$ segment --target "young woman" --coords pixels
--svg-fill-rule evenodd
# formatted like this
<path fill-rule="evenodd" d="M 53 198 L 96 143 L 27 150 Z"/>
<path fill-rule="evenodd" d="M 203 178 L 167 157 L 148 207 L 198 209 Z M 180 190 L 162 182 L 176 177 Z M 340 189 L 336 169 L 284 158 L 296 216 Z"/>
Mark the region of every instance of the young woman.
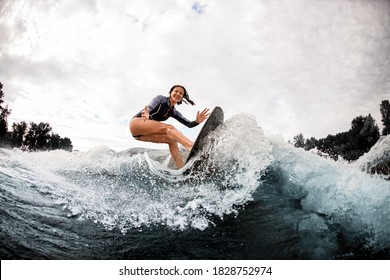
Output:
<path fill-rule="evenodd" d="M 180 85 L 175 85 L 170 89 L 168 97 L 160 95 L 155 97 L 150 104 L 132 118 L 129 125 L 130 131 L 134 138 L 137 140 L 156 143 L 164 143 L 168 144 L 171 155 L 175 162 L 178 168 L 182 168 L 184 165 L 178 146 L 178 142 L 188 150 L 191 150 L 193 143 L 173 126 L 160 122 L 166 120 L 170 117 L 172 117 L 188 127 L 194 127 L 203 122 L 209 115 L 209 109 L 205 109 L 201 112 L 197 112 L 196 121 L 190 121 L 188 120 L 173 106 L 182 104 L 182 101 L 195 105 L 195 104 L 190 98 L 185 88 Z"/>

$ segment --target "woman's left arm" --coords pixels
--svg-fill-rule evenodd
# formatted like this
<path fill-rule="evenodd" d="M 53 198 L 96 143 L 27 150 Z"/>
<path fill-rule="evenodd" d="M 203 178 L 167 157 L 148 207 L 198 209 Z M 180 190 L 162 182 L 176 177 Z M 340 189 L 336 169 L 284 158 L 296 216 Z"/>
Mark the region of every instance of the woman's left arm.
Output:
<path fill-rule="evenodd" d="M 179 121 L 181 123 L 185 125 L 190 128 L 197 126 L 199 124 L 205 120 L 210 114 L 208 113 L 209 109 L 204 109 L 201 113 L 198 111 L 196 119 L 196 121 L 190 121 L 185 118 L 181 113 L 174 109 L 172 117 Z"/>
<path fill-rule="evenodd" d="M 207 108 L 205 109 L 201 112 L 198 111 L 197 114 L 196 118 L 196 122 L 199 124 L 201 123 L 209 117 L 210 113 L 209 114 L 209 109 Z"/>

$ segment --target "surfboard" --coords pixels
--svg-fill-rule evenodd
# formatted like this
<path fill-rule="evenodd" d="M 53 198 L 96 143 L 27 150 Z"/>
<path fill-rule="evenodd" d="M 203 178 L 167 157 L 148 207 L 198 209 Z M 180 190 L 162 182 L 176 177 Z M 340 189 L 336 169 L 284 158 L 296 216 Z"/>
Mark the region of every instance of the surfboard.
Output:
<path fill-rule="evenodd" d="M 221 108 L 217 106 L 213 110 L 208 118 L 205 123 L 197 137 L 191 150 L 186 160 L 186 164 L 187 163 L 199 153 L 207 142 L 207 138 L 210 133 L 215 130 L 218 126 L 222 124 L 224 120 L 224 114 L 222 108 Z"/>

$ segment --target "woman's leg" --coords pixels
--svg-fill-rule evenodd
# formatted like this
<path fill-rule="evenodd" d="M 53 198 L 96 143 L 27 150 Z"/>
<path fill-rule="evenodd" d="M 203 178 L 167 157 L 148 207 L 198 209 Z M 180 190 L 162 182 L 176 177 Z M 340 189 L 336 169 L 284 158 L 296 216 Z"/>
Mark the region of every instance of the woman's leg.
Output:
<path fill-rule="evenodd" d="M 130 123 L 130 131 L 134 136 L 141 135 L 137 137 L 137 140 L 156 143 L 165 143 L 169 145 L 170 153 L 176 164 L 179 169 L 183 167 L 184 163 L 180 152 L 178 146 L 178 142 L 182 144 L 186 148 L 189 150 L 192 148 L 193 143 L 187 138 L 172 126 L 162 123 L 155 121 L 149 120 L 145 120 L 145 121 L 141 118 L 133 118 Z"/>
<path fill-rule="evenodd" d="M 184 164 L 181 153 L 180 153 L 177 142 L 175 142 L 171 144 L 168 144 L 169 146 L 170 153 L 175 162 L 177 167 L 180 169 L 184 166 Z"/>
<path fill-rule="evenodd" d="M 168 137 L 166 135 L 160 134 L 155 134 L 153 135 L 148 135 L 137 137 L 137 140 L 156 143 L 165 143 L 169 145 L 169 150 L 172 157 L 176 164 L 176 165 L 179 169 L 183 167 L 185 165 L 184 164 L 181 153 L 180 153 L 178 145 L 176 141 L 172 140 Z"/>
<path fill-rule="evenodd" d="M 144 120 L 141 118 L 133 118 L 130 123 L 130 130 L 133 136 L 140 135 L 144 136 L 155 135 L 155 134 L 160 135 L 165 135 L 172 140 L 178 142 L 182 145 L 188 150 L 191 150 L 193 143 L 179 131 L 171 125 L 165 124 L 157 121 L 151 120 Z M 143 141 L 148 141 L 145 137 Z"/>

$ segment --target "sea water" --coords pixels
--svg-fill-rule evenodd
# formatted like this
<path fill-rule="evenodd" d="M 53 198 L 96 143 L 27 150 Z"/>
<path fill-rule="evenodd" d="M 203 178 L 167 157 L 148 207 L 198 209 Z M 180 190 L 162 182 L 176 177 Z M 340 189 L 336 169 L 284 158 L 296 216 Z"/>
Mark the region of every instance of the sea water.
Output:
<path fill-rule="evenodd" d="M 118 153 L 107 147 L 98 147 L 86 152 L 73 152 L 57 151 L 30 153 L 17 150 L 0 149 L 0 227 L 1 245 L 0 254 L 3 259 L 390 259 L 390 182 L 378 175 L 369 175 L 357 165 L 332 161 L 285 143 L 280 137 L 264 134 L 252 115 L 240 114 L 229 119 L 211 135 L 209 144 L 200 156 L 180 170 L 171 170 L 169 152 L 165 150 L 126 151 Z"/>

